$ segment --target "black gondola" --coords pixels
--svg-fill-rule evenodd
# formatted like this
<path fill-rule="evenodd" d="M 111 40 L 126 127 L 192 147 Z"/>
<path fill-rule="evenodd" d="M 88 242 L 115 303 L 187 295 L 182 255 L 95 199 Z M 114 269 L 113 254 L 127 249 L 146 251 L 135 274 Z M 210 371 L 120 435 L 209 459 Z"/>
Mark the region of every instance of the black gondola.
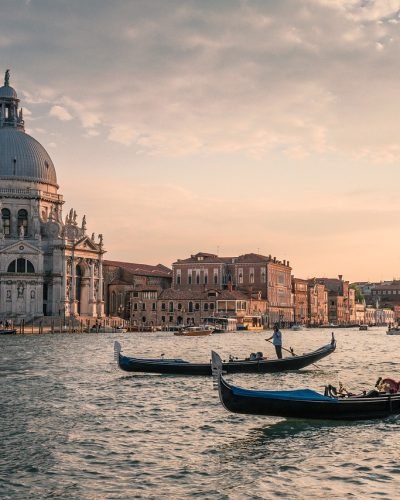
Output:
<path fill-rule="evenodd" d="M 260 358 L 253 360 L 242 360 L 234 359 L 223 363 L 223 370 L 229 373 L 269 373 L 293 370 L 298 370 L 314 363 L 334 352 L 336 346 L 336 342 L 332 334 L 332 339 L 330 343 L 312 352 L 300 355 L 295 355 L 281 359 L 270 359 Z M 191 375 L 212 375 L 211 362 L 207 363 L 194 363 L 179 359 L 147 358 L 138 358 L 125 356 L 121 354 L 121 346 L 117 340 L 114 344 L 114 354 L 119 367 L 124 371 L 131 372 L 159 373 L 164 374 Z"/>
<path fill-rule="evenodd" d="M 219 354 L 212 352 L 213 373 L 217 378 L 220 400 L 224 407 L 233 413 L 303 419 L 344 420 L 361 420 L 386 417 L 400 413 L 400 393 L 381 393 L 374 391 L 357 396 L 335 396 L 327 390 L 325 395 L 312 390 L 306 389 L 279 391 L 245 389 L 229 384 L 222 375 L 223 366 Z"/>

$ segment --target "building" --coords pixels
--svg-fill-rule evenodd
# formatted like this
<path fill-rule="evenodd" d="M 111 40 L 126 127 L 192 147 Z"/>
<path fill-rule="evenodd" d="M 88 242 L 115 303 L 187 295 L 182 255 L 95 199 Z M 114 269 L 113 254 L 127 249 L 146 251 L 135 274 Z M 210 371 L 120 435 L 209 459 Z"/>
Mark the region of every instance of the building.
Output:
<path fill-rule="evenodd" d="M 294 311 L 294 323 L 299 324 L 305 324 L 309 323 L 308 316 L 308 281 L 303 279 L 292 277 L 292 299 Z"/>
<path fill-rule="evenodd" d="M 387 282 L 377 283 L 372 286 L 371 291 L 371 303 L 383 308 L 392 308 L 397 305 L 400 305 L 400 280 L 392 280 L 394 281 Z"/>
<path fill-rule="evenodd" d="M 87 234 L 85 215 L 78 224 L 76 211 L 71 209 L 64 221 L 62 215 L 63 197 L 59 192 L 55 167 L 49 155 L 40 143 L 25 132 L 23 114 L 16 91 L 10 85 L 10 74 L 8 69 L 5 74 L 4 84 L 0 89 L 0 296 L 0 319 L 10 319 L 17 323 L 45 317 L 72 317 L 98 318 L 104 316 L 103 287 L 103 256 L 105 252 L 101 234 L 96 241 L 93 233 L 91 237 Z"/>
<path fill-rule="evenodd" d="M 249 299 L 267 301 L 268 310 L 267 316 L 265 320 L 268 325 L 273 325 L 274 323 L 289 324 L 293 322 L 293 308 L 291 302 L 291 268 L 288 261 L 280 261 L 273 257 L 251 253 L 233 257 L 220 257 L 214 254 L 200 252 L 185 259 L 180 259 L 172 264 L 173 273 L 172 288 L 183 292 L 196 291 L 205 291 L 211 288 L 219 290 L 229 290 L 241 292 Z"/>
<path fill-rule="evenodd" d="M 338 278 L 315 278 L 315 282 L 325 285 L 328 291 L 328 319 L 329 323 L 340 325 L 345 325 L 356 324 L 355 297 L 355 290 L 349 286 L 349 282 L 342 279 L 342 275 L 339 275 Z"/>
<path fill-rule="evenodd" d="M 119 317 L 125 320 L 132 320 L 133 324 L 140 323 L 147 323 L 156 319 L 149 320 L 149 314 L 141 314 L 141 310 L 147 312 L 156 310 L 156 303 L 159 293 L 163 290 L 171 287 L 172 273 L 171 269 L 161 264 L 156 265 L 152 265 L 105 260 L 104 265 L 105 297 L 105 310 L 108 316 Z"/>
<path fill-rule="evenodd" d="M 329 323 L 328 310 L 328 291 L 323 283 L 317 283 L 315 279 L 308 280 L 308 325 L 313 326 L 325 325 Z"/>

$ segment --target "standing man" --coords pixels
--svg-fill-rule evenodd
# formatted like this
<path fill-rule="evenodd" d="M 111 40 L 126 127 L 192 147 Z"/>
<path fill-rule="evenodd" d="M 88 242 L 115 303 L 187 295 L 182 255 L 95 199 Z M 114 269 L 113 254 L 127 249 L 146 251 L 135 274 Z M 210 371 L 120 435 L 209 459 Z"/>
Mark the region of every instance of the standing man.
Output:
<path fill-rule="evenodd" d="M 274 327 L 273 335 L 269 338 L 265 340 L 270 341 L 272 338 L 272 344 L 274 345 L 276 353 L 278 359 L 282 359 L 282 334 L 279 329 L 279 328 L 276 324 Z"/>

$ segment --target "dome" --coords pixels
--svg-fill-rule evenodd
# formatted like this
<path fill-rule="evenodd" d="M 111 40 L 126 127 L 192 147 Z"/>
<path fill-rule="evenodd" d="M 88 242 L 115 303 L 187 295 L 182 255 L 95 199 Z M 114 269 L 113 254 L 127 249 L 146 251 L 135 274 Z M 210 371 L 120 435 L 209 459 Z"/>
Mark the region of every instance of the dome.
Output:
<path fill-rule="evenodd" d="M 15 90 L 11 87 L 7 85 L 5 85 L 0 88 L 0 98 L 6 98 L 17 99 L 17 94 Z"/>
<path fill-rule="evenodd" d="M 38 182 L 52 185 L 58 188 L 55 168 L 49 155 L 40 143 L 20 129 L 11 127 L 0 128 L 0 179 L 12 179 Z"/>

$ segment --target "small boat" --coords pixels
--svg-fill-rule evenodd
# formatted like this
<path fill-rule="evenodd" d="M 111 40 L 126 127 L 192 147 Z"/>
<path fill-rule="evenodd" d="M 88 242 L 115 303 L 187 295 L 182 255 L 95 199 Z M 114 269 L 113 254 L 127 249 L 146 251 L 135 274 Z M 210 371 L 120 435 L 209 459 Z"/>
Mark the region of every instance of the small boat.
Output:
<path fill-rule="evenodd" d="M 302 325 L 297 324 L 293 324 L 295 325 L 292 325 L 291 330 L 294 331 L 299 331 L 303 330 L 303 329 Z"/>
<path fill-rule="evenodd" d="M 0 335 L 15 335 L 17 333 L 16 329 L 0 329 Z"/>
<path fill-rule="evenodd" d="M 388 417 L 400 413 L 400 393 L 382 392 L 375 390 L 358 395 L 341 396 L 331 392 L 332 386 L 327 387 L 324 394 L 310 389 L 280 390 L 251 390 L 229 384 L 222 375 L 223 365 L 218 353 L 212 352 L 212 370 L 217 379 L 220 401 L 227 410 L 235 413 L 289 418 L 335 420 L 357 420 Z M 399 384 L 395 382 L 397 391 Z M 385 380 L 393 382 L 390 378 Z"/>
<path fill-rule="evenodd" d="M 368 325 L 365 325 L 363 324 L 359 326 L 359 330 L 362 331 L 368 331 Z"/>
<path fill-rule="evenodd" d="M 17 330 L 13 329 L 15 328 L 10 328 L 8 329 L 4 329 L 0 330 L 0 335 L 15 335 L 17 334 Z"/>
<path fill-rule="evenodd" d="M 393 328 L 389 328 L 386 333 L 388 335 L 400 335 L 400 328 L 398 327 L 391 327 Z"/>
<path fill-rule="evenodd" d="M 315 351 L 305 354 L 292 356 L 280 359 L 265 359 L 260 352 L 251 359 L 239 359 L 230 357 L 229 361 L 223 363 L 223 369 L 228 373 L 270 373 L 302 369 L 318 361 L 334 352 L 336 347 L 336 342 L 333 336 L 331 342 Z M 121 354 L 121 345 L 117 340 L 114 344 L 114 356 L 120 369 L 129 372 L 157 373 L 168 374 L 191 375 L 212 375 L 211 362 L 195 363 L 180 359 L 148 358 L 138 358 L 125 356 Z"/>
<path fill-rule="evenodd" d="M 213 332 L 213 328 L 206 326 L 193 326 L 191 327 L 187 327 L 180 330 L 174 332 L 175 337 L 176 336 L 190 336 L 188 337 L 197 336 L 207 336 L 212 334 Z"/>

